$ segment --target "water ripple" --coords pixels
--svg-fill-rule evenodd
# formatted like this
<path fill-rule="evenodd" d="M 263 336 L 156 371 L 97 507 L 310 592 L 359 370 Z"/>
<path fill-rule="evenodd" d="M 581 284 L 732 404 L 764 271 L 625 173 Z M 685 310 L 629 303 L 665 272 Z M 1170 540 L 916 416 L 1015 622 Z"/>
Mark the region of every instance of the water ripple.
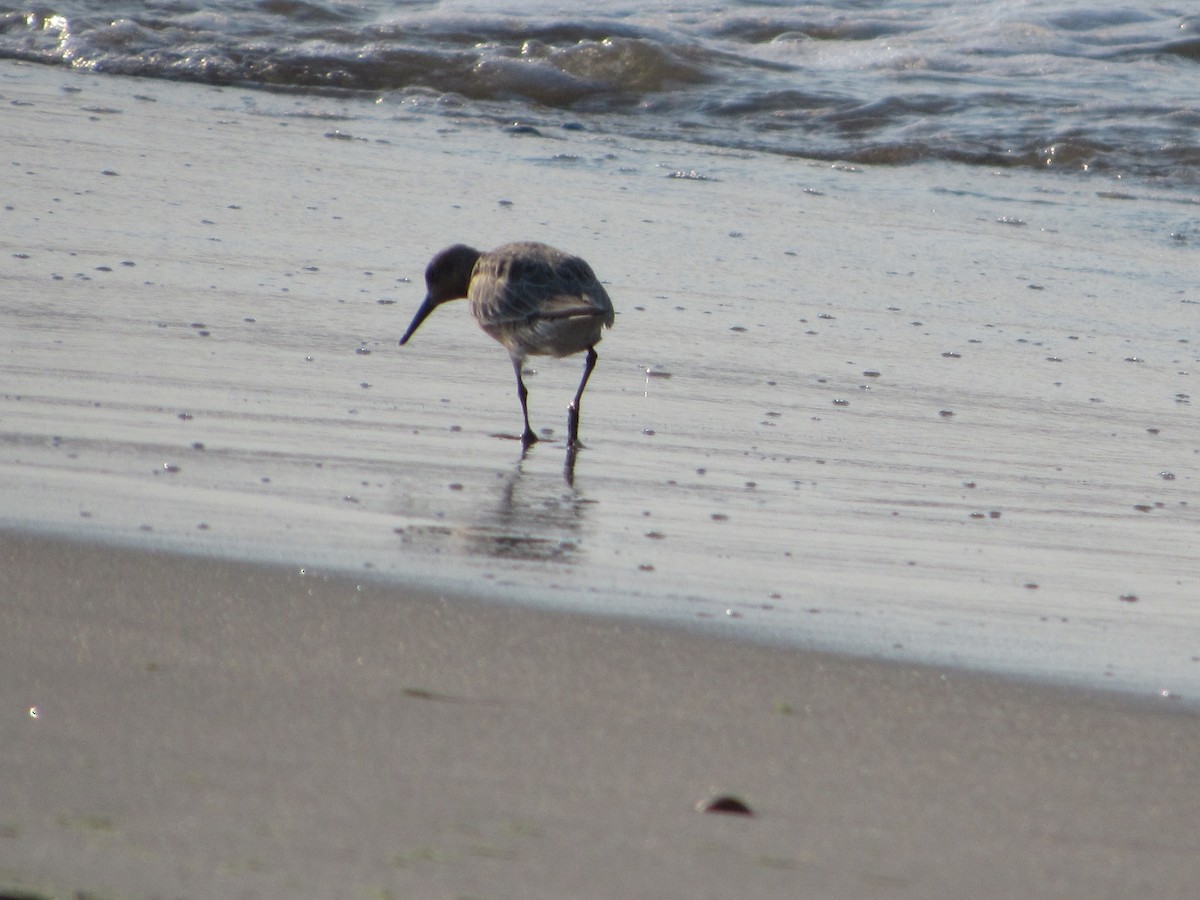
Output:
<path fill-rule="evenodd" d="M 1200 18 L 1171 11 L 1061 0 L 1053 5 L 1021 1 L 985 9 L 966 1 L 907 0 L 880 11 L 849 0 L 789 7 L 747 4 L 730 13 L 711 0 L 677 11 L 637 10 L 604 1 L 576 14 L 496 15 L 493 7 L 465 2 L 386 3 L 382 0 L 260 0 L 249 7 L 234 0 L 106 3 L 82 0 L 68 12 L 49 7 L 0 11 L 0 58 L 66 65 L 96 72 L 309 91 L 452 98 L 456 109 L 506 120 L 550 120 L 565 111 L 596 130 L 851 162 L 900 163 L 923 159 L 1165 177 L 1190 185 L 1200 180 L 1194 99 L 1200 84 Z"/>

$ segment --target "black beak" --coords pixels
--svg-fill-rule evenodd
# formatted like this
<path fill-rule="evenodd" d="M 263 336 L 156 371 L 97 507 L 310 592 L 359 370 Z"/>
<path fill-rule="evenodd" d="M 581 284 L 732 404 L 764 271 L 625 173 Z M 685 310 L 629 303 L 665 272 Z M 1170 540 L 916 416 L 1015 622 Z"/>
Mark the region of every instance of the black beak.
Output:
<path fill-rule="evenodd" d="M 402 347 L 406 343 L 422 323 L 436 307 L 438 304 L 434 302 L 431 296 L 427 295 L 412 321 L 406 332 L 399 342 Z"/>

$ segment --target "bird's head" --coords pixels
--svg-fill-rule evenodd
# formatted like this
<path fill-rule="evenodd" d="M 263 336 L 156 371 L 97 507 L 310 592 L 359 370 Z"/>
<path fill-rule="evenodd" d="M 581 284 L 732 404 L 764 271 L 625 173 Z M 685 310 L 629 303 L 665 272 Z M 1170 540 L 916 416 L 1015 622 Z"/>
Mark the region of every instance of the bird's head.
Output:
<path fill-rule="evenodd" d="M 482 254 L 473 248 L 460 244 L 456 244 L 441 251 L 435 255 L 426 268 L 425 275 L 427 294 L 406 332 L 399 342 L 403 346 L 421 324 L 436 307 L 445 302 L 467 297 L 474 266 Z"/>

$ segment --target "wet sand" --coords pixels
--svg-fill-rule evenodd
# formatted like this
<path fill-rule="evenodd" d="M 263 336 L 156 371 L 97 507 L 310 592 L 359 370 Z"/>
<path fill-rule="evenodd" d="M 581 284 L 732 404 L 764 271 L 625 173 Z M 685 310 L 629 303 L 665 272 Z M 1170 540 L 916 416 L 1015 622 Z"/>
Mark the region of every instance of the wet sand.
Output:
<path fill-rule="evenodd" d="M 1192 396 L 1196 355 L 1195 249 L 1175 239 L 1194 204 L 1177 194 L 1113 181 L 946 167 L 860 169 L 661 143 L 619 141 L 578 129 L 523 130 L 421 114 L 402 105 L 113 79 L 8 64 L 0 81 L 13 131 L 4 235 L 3 476 L 10 485 L 0 516 L 8 525 L 210 555 L 322 566 L 525 603 L 635 614 L 802 646 L 1031 676 L 1200 703 L 1200 610 L 1193 601 L 1200 505 Z M 530 414 L 544 441 L 522 456 L 519 409 L 506 353 L 475 326 L 464 303 L 438 310 L 406 348 L 396 343 L 423 296 L 422 271 L 432 252 L 458 239 L 487 247 L 533 237 L 585 256 L 606 284 L 619 312 L 584 400 L 581 455 L 564 480 L 565 408 L 579 380 L 581 361 L 531 360 Z"/>
<path fill-rule="evenodd" d="M 0 886 L 121 896 L 795 896 L 963 896 L 1187 896 L 1196 878 L 1195 710 L 1200 699 L 1193 382 L 1194 249 L 1173 239 L 1189 204 L 1151 189 L 957 169 L 864 170 L 555 131 L 536 135 L 353 101 L 117 79 L 3 64 L 10 179 L 3 205 L 0 432 L 4 701 L 18 753 L 1 762 Z M 542 239 L 588 258 L 619 310 L 584 400 L 581 454 L 565 471 L 565 407 L 580 376 L 576 361 L 535 363 L 529 412 L 544 439 L 523 457 L 510 364 L 462 308 L 439 310 L 403 350 L 395 344 L 424 293 L 420 275 L 431 252 L 457 239 L 487 247 L 522 238 Z M 718 789 L 740 794 L 759 812 L 751 821 L 696 813 L 693 804 Z"/>

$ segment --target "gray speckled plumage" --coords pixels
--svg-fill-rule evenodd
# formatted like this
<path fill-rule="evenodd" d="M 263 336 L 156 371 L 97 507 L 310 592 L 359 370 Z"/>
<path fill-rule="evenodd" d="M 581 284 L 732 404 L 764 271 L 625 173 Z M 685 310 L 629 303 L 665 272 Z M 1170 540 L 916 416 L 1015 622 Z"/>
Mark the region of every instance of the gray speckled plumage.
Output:
<path fill-rule="evenodd" d="M 541 243 L 520 242 L 507 244 L 485 253 L 459 243 L 437 253 L 426 268 L 427 296 L 399 344 L 404 345 L 428 315 L 441 303 L 464 298 L 469 300 L 471 311 L 481 328 L 509 351 L 516 375 L 524 420 L 523 442 L 528 445 L 537 440 L 528 422 L 527 393 L 521 371 L 525 357 L 532 355 L 564 356 L 586 351 L 585 369 L 580 385 L 568 412 L 568 445 L 577 446 L 579 402 L 597 358 L 594 347 L 601 340 L 603 329 L 614 325 L 613 303 L 588 264 L 582 259 Z"/>

